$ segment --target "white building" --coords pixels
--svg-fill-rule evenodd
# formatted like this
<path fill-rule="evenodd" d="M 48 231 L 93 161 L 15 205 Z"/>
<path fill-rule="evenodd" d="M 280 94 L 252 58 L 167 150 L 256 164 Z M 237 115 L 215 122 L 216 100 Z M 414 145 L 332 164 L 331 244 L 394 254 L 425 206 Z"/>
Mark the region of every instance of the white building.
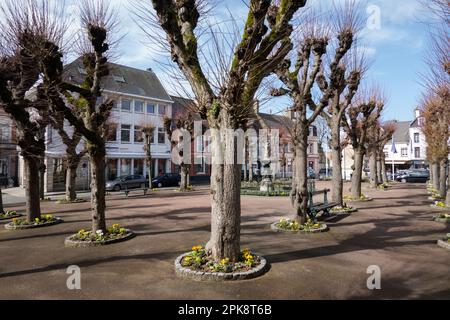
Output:
<path fill-rule="evenodd" d="M 152 143 L 153 170 L 152 177 L 160 173 L 171 172 L 170 149 L 170 144 L 166 136 L 163 123 L 164 116 L 172 118 L 172 106 L 173 102 L 154 72 L 150 70 L 142 70 L 110 63 L 110 75 L 103 79 L 102 86 L 105 98 L 110 97 L 116 102 L 110 118 L 111 128 L 111 137 L 107 144 L 107 162 L 106 179 L 113 179 L 118 176 L 134 174 L 139 175 L 149 175 L 144 164 L 145 154 L 143 148 L 142 126 L 151 125 L 155 127 L 155 132 Z M 49 127 L 47 131 L 47 139 L 45 188 L 47 192 L 60 190 L 64 190 L 66 166 L 65 161 L 65 147 L 57 131 Z M 78 84 L 82 83 L 86 73 L 79 58 L 65 67 L 65 80 Z M 89 189 L 89 164 L 87 159 L 83 159 L 78 170 L 77 189 Z M 78 148 L 82 149 L 82 142 Z M 19 167 L 23 168 L 23 164 Z"/>
<path fill-rule="evenodd" d="M 392 141 L 389 142 L 384 148 L 386 159 L 386 164 L 388 169 L 390 169 L 394 163 L 395 170 L 415 168 L 423 168 L 427 166 L 426 155 L 427 146 L 425 136 L 421 129 L 423 118 L 420 113 L 420 109 L 415 109 L 415 117 L 413 121 L 400 121 L 396 123 L 397 125 L 393 138 L 397 153 L 392 153 Z"/>

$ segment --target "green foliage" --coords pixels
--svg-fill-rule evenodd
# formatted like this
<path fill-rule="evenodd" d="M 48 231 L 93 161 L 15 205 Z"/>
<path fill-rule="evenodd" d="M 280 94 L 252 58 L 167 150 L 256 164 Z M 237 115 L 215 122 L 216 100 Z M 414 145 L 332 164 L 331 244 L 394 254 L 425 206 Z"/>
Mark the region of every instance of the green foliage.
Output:
<path fill-rule="evenodd" d="M 218 118 L 220 114 L 221 108 L 220 102 L 218 100 L 214 100 L 211 106 L 210 113 L 211 116 L 215 119 L 217 119 Z"/>

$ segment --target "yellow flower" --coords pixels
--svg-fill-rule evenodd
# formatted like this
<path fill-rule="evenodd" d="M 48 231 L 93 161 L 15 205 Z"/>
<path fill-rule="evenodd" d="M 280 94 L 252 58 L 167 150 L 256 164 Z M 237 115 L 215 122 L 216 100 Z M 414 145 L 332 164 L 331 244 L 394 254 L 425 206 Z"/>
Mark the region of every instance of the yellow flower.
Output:
<path fill-rule="evenodd" d="M 223 265 L 227 265 L 229 262 L 230 261 L 229 258 L 226 258 L 222 259 L 220 263 Z"/>
<path fill-rule="evenodd" d="M 35 218 L 35 222 L 38 223 L 40 222 L 40 219 L 39 218 Z"/>
<path fill-rule="evenodd" d="M 192 246 L 192 251 L 198 251 L 202 250 L 203 247 L 201 246 L 194 246 L 193 248 Z"/>
<path fill-rule="evenodd" d="M 121 226 L 118 224 L 113 224 L 112 227 L 113 229 L 117 229 Z"/>

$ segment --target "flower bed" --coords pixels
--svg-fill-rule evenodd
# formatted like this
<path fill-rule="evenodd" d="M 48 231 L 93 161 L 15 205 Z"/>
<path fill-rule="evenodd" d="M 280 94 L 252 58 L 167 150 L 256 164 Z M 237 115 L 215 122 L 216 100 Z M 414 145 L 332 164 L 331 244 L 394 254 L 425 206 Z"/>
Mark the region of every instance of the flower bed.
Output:
<path fill-rule="evenodd" d="M 195 191 L 195 190 L 192 185 L 188 185 L 186 189 L 187 190 L 182 190 L 179 188 L 173 190 L 176 192 L 188 192 Z"/>
<path fill-rule="evenodd" d="M 7 220 L 20 217 L 23 215 L 21 214 L 20 214 L 15 211 L 8 211 L 0 215 L 0 220 Z"/>
<path fill-rule="evenodd" d="M 450 233 L 448 233 L 445 238 L 438 240 L 437 244 L 441 247 L 446 249 L 450 250 Z"/>
<path fill-rule="evenodd" d="M 383 183 L 384 184 L 380 184 L 377 188 L 383 191 L 387 191 L 389 186 L 389 184 Z"/>
<path fill-rule="evenodd" d="M 41 218 L 37 218 L 33 221 L 32 222 L 28 222 L 26 221 L 28 220 L 24 219 L 13 218 L 13 221 L 5 225 L 5 228 L 9 230 L 16 230 L 27 229 L 36 228 L 54 225 L 63 222 L 63 220 L 59 218 L 55 217 L 51 215 L 42 215 Z"/>
<path fill-rule="evenodd" d="M 344 206 L 337 206 L 333 208 L 330 210 L 330 214 L 335 215 L 343 214 L 347 214 L 359 211 L 356 208 L 348 206 L 345 203 Z"/>
<path fill-rule="evenodd" d="M 433 219 L 434 221 L 446 223 L 450 223 L 450 214 L 444 213 L 437 215 L 433 217 Z"/>
<path fill-rule="evenodd" d="M 76 199 L 72 201 L 71 200 L 63 199 L 61 200 L 56 201 L 57 204 L 65 204 L 80 203 L 87 202 L 87 200 L 83 199 Z"/>
<path fill-rule="evenodd" d="M 364 194 L 359 197 L 361 198 L 355 198 L 350 195 L 347 195 L 343 197 L 344 200 L 350 202 L 364 202 L 373 201 L 373 199 L 368 197 Z"/>
<path fill-rule="evenodd" d="M 444 202 L 440 201 L 435 201 L 435 203 L 431 205 L 430 206 L 435 209 L 443 210 L 445 211 L 450 210 L 450 207 L 447 207 Z"/>
<path fill-rule="evenodd" d="M 271 225 L 271 229 L 278 232 L 297 233 L 319 233 L 328 231 L 329 229 L 327 225 L 319 222 L 315 223 L 310 219 L 303 225 L 296 221 L 292 221 L 288 219 L 283 218 L 278 222 L 276 222 Z"/>
<path fill-rule="evenodd" d="M 256 196 L 260 196 L 265 197 L 269 196 L 270 197 L 287 197 L 291 194 L 289 192 L 285 191 L 277 191 L 279 190 L 267 192 L 257 190 L 247 189 L 241 189 L 241 195 Z"/>
<path fill-rule="evenodd" d="M 242 250 L 238 262 L 233 263 L 227 258 L 223 259 L 219 262 L 215 261 L 211 257 L 202 246 L 194 246 L 192 251 L 181 255 L 175 260 L 175 264 L 176 274 L 181 277 L 188 278 L 194 280 L 205 281 L 241 280 L 253 278 L 261 275 L 267 271 L 267 262 L 264 258 L 253 253 L 248 249 Z"/>
<path fill-rule="evenodd" d="M 97 232 L 87 231 L 83 229 L 79 230 L 76 234 L 70 236 L 65 239 L 65 247 L 89 247 L 106 245 L 110 244 L 124 241 L 132 238 L 136 235 L 128 229 L 123 228 L 118 224 L 113 224 L 105 233 L 99 229 Z"/>

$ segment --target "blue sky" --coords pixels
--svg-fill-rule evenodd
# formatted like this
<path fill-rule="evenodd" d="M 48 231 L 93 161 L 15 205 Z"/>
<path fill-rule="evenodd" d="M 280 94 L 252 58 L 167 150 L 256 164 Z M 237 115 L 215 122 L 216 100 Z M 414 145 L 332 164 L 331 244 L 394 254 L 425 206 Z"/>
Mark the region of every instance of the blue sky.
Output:
<path fill-rule="evenodd" d="M 369 0 L 364 3 L 363 9 L 375 5 L 380 10 L 381 28 L 376 30 L 370 30 L 366 27 L 362 32 L 362 38 L 370 59 L 374 61 L 367 75 L 368 79 L 380 84 L 387 94 L 389 103 L 384 114 L 384 119 L 409 120 L 413 118 L 413 110 L 417 106 L 423 89 L 420 83 L 419 73 L 426 71 L 426 66 L 423 61 L 427 45 L 427 27 L 418 20 L 426 20 L 426 14 L 417 0 Z M 112 3 L 119 8 L 121 20 L 121 30 L 126 34 L 121 43 L 119 49 L 120 56 L 116 62 L 139 68 L 152 68 L 164 82 L 169 81 L 157 62 L 159 56 L 144 43 L 146 40 L 141 31 L 136 25 L 133 15 L 129 12 L 130 4 L 133 0 L 113 0 Z M 247 10 L 245 3 L 241 0 L 222 1 L 216 0 L 217 5 L 214 11 L 217 15 L 217 20 L 226 15 L 226 9 L 230 10 L 238 20 L 244 18 Z M 310 5 L 315 5 L 319 0 L 310 0 Z M 366 12 L 366 18 L 370 19 L 370 15 Z M 323 3 L 332 0 L 320 0 Z M 170 92 L 170 87 L 166 83 L 167 88 Z M 69 4 L 77 2 L 70 0 Z M 146 1 L 149 5 L 151 1 Z"/>

